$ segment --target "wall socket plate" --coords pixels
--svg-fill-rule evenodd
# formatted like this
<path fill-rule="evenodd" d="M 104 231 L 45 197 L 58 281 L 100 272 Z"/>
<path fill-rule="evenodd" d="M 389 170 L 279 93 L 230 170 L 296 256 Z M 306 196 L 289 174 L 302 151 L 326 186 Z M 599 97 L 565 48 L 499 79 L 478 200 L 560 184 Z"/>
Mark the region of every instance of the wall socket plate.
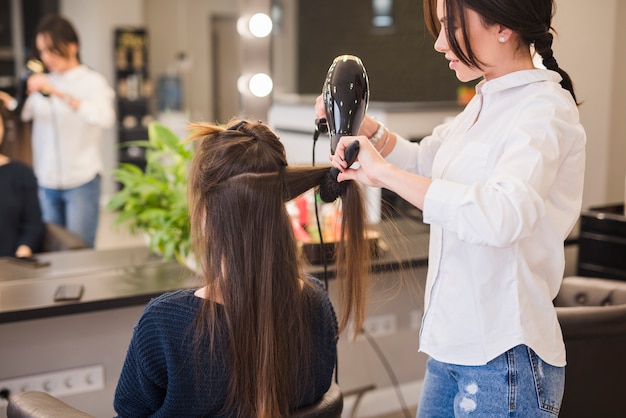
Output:
<path fill-rule="evenodd" d="M 0 390 L 6 389 L 10 391 L 10 395 L 28 391 L 39 391 L 46 392 L 55 397 L 85 393 L 104 389 L 105 382 L 103 365 L 94 365 L 51 372 L 8 379 L 0 380 Z M 8 402 L 4 399 L 0 399 L 0 406 L 5 406 Z"/>
<path fill-rule="evenodd" d="M 388 313 L 390 314 L 384 314 L 373 316 L 367 317 L 364 322 L 363 329 L 372 337 L 379 337 L 391 335 L 397 332 L 397 318 L 395 314 Z"/>
<path fill-rule="evenodd" d="M 422 318 L 423 313 L 422 310 L 414 309 L 410 311 L 409 324 L 410 329 L 415 330 L 419 330 L 421 326 Z"/>

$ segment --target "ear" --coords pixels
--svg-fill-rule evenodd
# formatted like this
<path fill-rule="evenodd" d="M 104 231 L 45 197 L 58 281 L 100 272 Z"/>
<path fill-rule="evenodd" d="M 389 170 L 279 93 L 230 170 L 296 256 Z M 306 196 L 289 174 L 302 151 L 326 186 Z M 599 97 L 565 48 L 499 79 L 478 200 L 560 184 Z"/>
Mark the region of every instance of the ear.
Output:
<path fill-rule="evenodd" d="M 496 35 L 499 42 L 504 43 L 508 41 L 511 37 L 513 34 L 513 30 L 510 29 L 501 25 L 497 25 L 496 28 Z"/>
<path fill-rule="evenodd" d="M 79 49 L 78 44 L 77 44 L 73 42 L 68 44 L 68 50 L 71 57 L 76 57 Z"/>

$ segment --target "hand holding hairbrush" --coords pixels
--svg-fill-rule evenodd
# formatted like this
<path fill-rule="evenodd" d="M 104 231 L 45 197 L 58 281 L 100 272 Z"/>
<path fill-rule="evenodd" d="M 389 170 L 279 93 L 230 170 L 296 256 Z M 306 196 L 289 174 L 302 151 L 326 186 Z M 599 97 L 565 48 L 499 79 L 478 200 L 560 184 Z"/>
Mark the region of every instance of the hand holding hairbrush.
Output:
<path fill-rule="evenodd" d="M 340 170 L 333 166 L 327 173 L 323 182 L 320 187 L 320 196 L 323 201 L 329 203 L 334 201 L 344 193 L 346 182 L 339 183 L 337 180 Z M 355 139 L 345 151 L 345 160 L 348 168 L 355 162 L 358 155 L 360 147 L 360 142 Z"/>
<path fill-rule="evenodd" d="M 349 168 L 355 161 L 358 155 L 360 148 L 360 144 L 358 140 L 354 140 L 345 150 L 345 157 L 344 161 L 346 162 L 346 168 Z M 340 171 L 337 167 L 332 167 L 330 170 L 330 176 L 336 183 Z"/>

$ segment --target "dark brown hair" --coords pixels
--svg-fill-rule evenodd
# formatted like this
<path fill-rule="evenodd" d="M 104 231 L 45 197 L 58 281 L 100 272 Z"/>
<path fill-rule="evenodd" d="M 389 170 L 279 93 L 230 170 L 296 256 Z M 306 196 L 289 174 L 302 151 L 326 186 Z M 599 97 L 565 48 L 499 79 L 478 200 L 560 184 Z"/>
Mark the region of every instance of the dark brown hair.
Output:
<path fill-rule="evenodd" d="M 43 34 L 49 37 L 51 44 L 51 51 L 65 58 L 69 58 L 69 44 L 74 43 L 79 47 L 79 38 L 76 30 L 70 21 L 58 15 L 47 15 L 39 22 L 35 32 L 36 35 Z M 36 47 L 32 50 L 36 51 Z M 77 59 L 80 59 L 77 54 Z"/>
<path fill-rule="evenodd" d="M 227 402 L 223 411 L 237 411 L 240 417 L 280 417 L 289 414 L 289 400 L 294 398 L 298 380 L 307 377 L 295 374 L 304 360 L 301 347 L 310 347 L 310 310 L 306 305 L 302 290 L 313 285 L 303 272 L 291 223 L 284 203 L 325 182 L 329 167 L 288 167 L 284 145 L 267 126 L 259 122 L 232 121 L 229 129 L 206 123 L 192 123 L 190 139 L 198 140 L 191 169 L 188 196 L 194 247 L 209 294 L 221 294 L 230 346 L 238 348 L 230 353 L 229 364 L 230 379 Z M 357 183 L 349 182 L 342 197 L 344 242 L 339 247 L 336 263 L 341 305 L 340 332 L 352 320 L 357 330 L 361 329 L 364 317 L 367 275 L 369 268 L 369 251 L 365 239 L 365 213 L 363 196 Z M 217 331 L 215 303 L 206 298 L 196 325 L 198 335 L 212 338 Z"/>
<path fill-rule="evenodd" d="M 561 86 L 570 92 L 575 101 L 577 101 L 571 78 L 558 64 L 553 55 L 552 47 L 554 30 L 551 25 L 555 7 L 554 0 L 445 0 L 446 20 L 446 34 L 450 47 L 458 59 L 467 65 L 476 68 L 481 68 L 481 64 L 474 54 L 470 44 L 464 9 L 471 9 L 480 15 L 484 24 L 488 26 L 498 24 L 510 29 L 517 33 L 521 43 L 520 48 L 530 48 L 531 44 L 542 58 L 544 66 L 548 69 L 558 72 L 562 76 Z M 437 0 L 424 0 L 424 13 L 426 25 L 432 35 L 436 37 L 440 30 L 440 23 L 437 16 Z M 464 43 L 462 48 L 454 32 L 457 27 L 461 28 Z"/>

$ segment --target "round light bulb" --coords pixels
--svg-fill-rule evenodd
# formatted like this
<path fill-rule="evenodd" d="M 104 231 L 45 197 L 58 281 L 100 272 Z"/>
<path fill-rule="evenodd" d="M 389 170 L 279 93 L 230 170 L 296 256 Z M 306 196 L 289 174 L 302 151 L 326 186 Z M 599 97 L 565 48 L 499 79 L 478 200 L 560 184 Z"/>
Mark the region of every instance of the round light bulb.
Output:
<path fill-rule="evenodd" d="M 273 88 L 273 82 L 270 76 L 266 74 L 262 73 L 257 73 L 250 78 L 249 85 L 250 92 L 257 97 L 265 97 L 270 94 Z"/>
<path fill-rule="evenodd" d="M 249 83 L 249 77 L 245 75 L 240 75 L 237 80 L 237 89 L 240 94 L 244 95 L 248 93 L 249 93 L 248 85 Z"/>
<path fill-rule="evenodd" d="M 271 33 L 273 25 L 271 18 L 267 14 L 263 13 L 257 13 L 250 18 L 248 23 L 248 27 L 252 35 L 258 38 L 262 38 L 267 36 Z"/>

